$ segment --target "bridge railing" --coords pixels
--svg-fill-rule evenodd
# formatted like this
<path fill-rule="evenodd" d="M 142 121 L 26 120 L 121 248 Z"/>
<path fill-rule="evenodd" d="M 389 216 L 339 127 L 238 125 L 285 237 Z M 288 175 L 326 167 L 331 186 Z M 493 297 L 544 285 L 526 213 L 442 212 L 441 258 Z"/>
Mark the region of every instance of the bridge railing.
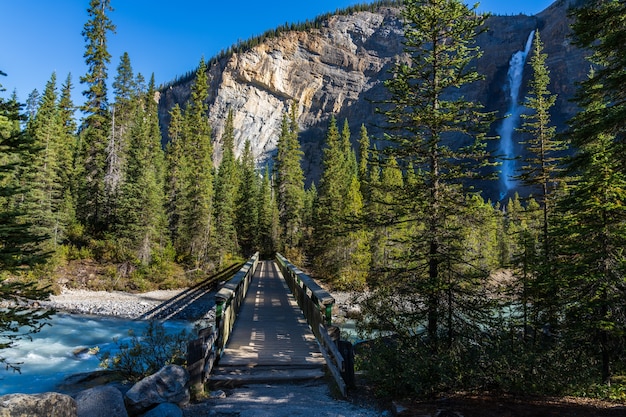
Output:
<path fill-rule="evenodd" d="M 319 343 L 322 348 L 321 351 L 340 391 L 346 397 L 348 385 L 353 385 L 354 376 L 353 359 L 351 349 L 342 355 L 339 348 L 345 344 L 339 340 L 338 328 L 332 326 L 332 311 L 335 301 L 333 297 L 310 277 L 288 261 L 285 257 L 277 252 L 276 259 L 282 274 Z M 329 328 L 333 335 L 329 335 Z"/>
<path fill-rule="evenodd" d="M 289 262 L 282 254 L 276 253 L 276 259 L 282 273 L 292 293 L 296 299 L 315 335 L 319 341 L 322 337 L 319 333 L 319 325 L 325 325 L 331 326 L 332 321 L 332 309 L 336 300 L 326 291 L 322 288 L 311 278 L 294 265 Z"/>
<path fill-rule="evenodd" d="M 258 251 L 224 286 L 216 295 L 216 320 L 215 327 L 209 327 L 199 331 L 198 338 L 189 342 L 187 348 L 187 367 L 191 378 L 190 383 L 198 393 L 204 390 L 204 384 L 210 375 L 215 361 L 219 358 L 229 337 L 246 294 L 253 275 L 257 267 L 259 256 Z"/>
<path fill-rule="evenodd" d="M 217 358 L 220 357 L 229 338 L 236 320 L 238 313 L 247 293 L 251 281 L 259 261 L 259 253 L 257 252 L 241 269 L 240 271 L 219 290 L 215 297 L 216 301 L 216 327 L 218 331 L 218 335 L 216 343 Z"/>

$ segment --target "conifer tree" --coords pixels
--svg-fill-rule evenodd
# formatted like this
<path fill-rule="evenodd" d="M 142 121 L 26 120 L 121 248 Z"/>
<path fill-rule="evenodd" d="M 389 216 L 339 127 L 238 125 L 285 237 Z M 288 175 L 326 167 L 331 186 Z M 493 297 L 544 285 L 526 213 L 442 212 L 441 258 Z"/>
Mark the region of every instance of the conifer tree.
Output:
<path fill-rule="evenodd" d="M 625 359 L 623 334 L 626 330 L 626 311 L 623 301 L 626 297 L 626 292 L 623 283 L 623 273 L 626 263 L 623 249 L 626 245 L 626 213 L 623 208 L 626 204 L 626 178 L 620 157 L 622 145 L 615 135 L 608 135 L 602 129 L 591 137 L 587 126 L 590 120 L 604 117 L 605 111 L 609 111 L 609 104 L 604 102 L 604 95 L 594 90 L 604 90 L 605 86 L 601 84 L 590 84 L 587 80 L 578 94 L 578 103 L 585 103 L 585 109 L 571 120 L 569 135 L 576 153 L 568 167 L 572 184 L 560 205 L 559 227 L 557 231 L 560 246 L 556 286 L 564 293 L 560 306 L 565 312 L 564 331 L 577 350 L 584 346 L 595 362 L 599 363 L 598 376 L 604 384 L 609 384 L 614 364 Z M 592 72 L 589 80 L 599 80 Z"/>
<path fill-rule="evenodd" d="M 304 176 L 301 166 L 302 153 L 298 139 L 299 129 L 297 121 L 297 105 L 295 101 L 291 106 L 289 113 L 284 115 L 281 125 L 281 131 L 277 147 L 277 153 L 275 157 L 275 176 L 276 198 L 278 206 L 281 231 L 281 243 L 284 247 L 286 255 L 296 262 L 300 255 L 300 247 L 302 234 L 304 199 Z"/>
<path fill-rule="evenodd" d="M 43 299 L 48 293 L 39 289 L 32 284 L 24 284 L 14 280 L 8 282 L 6 274 L 24 271 L 35 265 L 45 261 L 45 257 L 38 248 L 44 237 L 34 233 L 25 216 L 28 214 L 15 204 L 14 198 L 29 191 L 17 182 L 18 170 L 25 162 L 24 157 L 33 152 L 34 141 L 20 128 L 20 123 L 26 119 L 20 112 L 21 105 L 14 99 L 6 100 L 0 96 L 0 301 L 8 306 L 0 310 L 0 330 L 4 339 L 0 349 L 10 348 L 16 340 L 40 329 L 52 313 L 21 306 L 20 300 L 29 299 Z M 19 369 L 19 364 L 10 363 L 0 355 L 0 363 L 8 368 Z M 0 70 L 0 76 L 6 75 Z M 0 92 L 4 91 L 0 83 Z"/>
<path fill-rule="evenodd" d="M 77 223 L 76 214 L 76 183 L 75 168 L 77 129 L 75 118 L 75 106 L 71 98 L 73 86 L 71 74 L 68 74 L 65 82 L 61 87 L 60 99 L 58 104 L 59 112 L 59 117 L 62 129 L 59 140 L 57 175 L 60 183 L 63 201 L 59 214 L 59 220 L 61 225 L 65 225 L 65 229 L 64 233 L 68 235 L 73 233 L 74 227 Z"/>
<path fill-rule="evenodd" d="M 182 145 L 183 163 L 180 167 L 181 185 L 182 193 L 181 210 L 179 222 L 180 226 L 179 250 L 193 262 L 198 267 L 206 266 L 210 260 L 211 251 L 214 247 L 215 243 L 214 196 L 213 148 L 207 112 L 208 85 L 206 61 L 202 58 L 198 67 L 189 102 L 185 110 L 184 119 Z"/>
<path fill-rule="evenodd" d="M 432 360 L 425 364 L 404 369 L 412 383 L 423 384 L 427 381 L 434 386 L 451 377 L 452 372 L 442 372 L 441 366 L 464 360 L 459 356 L 445 356 L 457 351 L 454 347 L 462 346 L 483 312 L 487 313 L 489 309 L 479 304 L 486 299 L 480 293 L 484 287 L 480 284 L 481 270 L 468 271 L 462 248 L 461 230 L 457 226 L 459 218 L 467 214 L 463 184 L 465 180 L 479 177 L 479 169 L 490 162 L 484 141 L 491 120 L 482 111 L 481 106 L 451 93 L 482 78 L 471 64 L 482 55 L 476 45 L 476 37 L 485 18 L 458 0 L 405 0 L 403 10 L 405 45 L 408 61 L 395 64 L 392 77 L 385 84 L 390 96 L 382 110 L 388 122 L 387 139 L 396 145 L 387 150 L 403 167 L 412 166 L 416 173 L 416 180 L 392 203 L 395 219 L 406 224 L 409 232 L 402 258 L 396 260 L 398 268 L 392 272 L 393 281 L 386 283 L 381 291 L 398 301 L 393 312 L 376 311 L 374 302 L 371 319 L 381 326 L 379 319 L 391 314 L 395 317 L 384 326 L 388 330 L 403 335 L 400 345 L 419 356 L 421 345 L 409 336 L 415 327 L 424 324 L 428 350 Z"/>
<path fill-rule="evenodd" d="M 169 230 L 172 241 L 177 250 L 181 252 L 181 230 L 182 224 L 181 220 L 184 212 L 184 190 L 183 175 L 186 163 L 184 149 L 184 124 L 183 115 L 180 107 L 177 103 L 170 112 L 170 121 L 168 134 L 170 141 L 166 147 L 166 176 L 165 180 L 166 210 Z"/>
<path fill-rule="evenodd" d="M 30 184 L 30 193 L 24 196 L 25 209 L 29 212 L 30 221 L 37 230 L 37 234 L 46 235 L 50 238 L 46 249 L 50 250 L 57 246 L 61 235 L 58 215 L 63 199 L 63 192 L 58 174 L 60 170 L 58 165 L 59 159 L 58 155 L 62 145 L 60 141 L 63 130 L 57 104 L 57 97 L 56 74 L 53 73 L 46 86 L 37 110 L 28 125 L 28 133 L 34 140 L 37 151 L 30 155 L 30 159 L 27 163 L 27 167 L 21 176 L 22 181 Z"/>
<path fill-rule="evenodd" d="M 360 130 L 359 142 L 359 147 L 358 178 L 360 182 L 361 186 L 361 191 L 363 196 L 367 201 L 369 194 L 367 188 L 367 184 L 369 180 L 369 170 L 370 148 L 370 141 L 368 131 L 363 123 Z"/>
<path fill-rule="evenodd" d="M 235 255 L 239 253 L 239 246 L 236 226 L 236 200 L 239 188 L 240 174 L 237 170 L 237 166 L 234 153 L 234 114 L 229 110 L 225 125 L 225 129 L 222 138 L 222 160 L 219 167 L 215 181 L 215 209 L 216 227 L 217 249 L 219 254 L 220 266 L 228 254 Z"/>
<path fill-rule="evenodd" d="M 78 167 L 77 177 L 81 179 L 78 192 L 78 202 L 77 213 L 90 232 L 98 235 L 106 230 L 109 216 L 104 178 L 107 172 L 106 147 L 109 141 L 111 131 L 110 127 L 111 121 L 107 96 L 107 81 L 108 75 L 107 66 L 110 62 L 110 54 L 107 48 L 107 38 L 108 32 L 113 32 L 115 27 L 109 18 L 107 13 L 113 10 L 110 5 L 110 0 L 91 0 L 88 12 L 90 19 L 85 25 L 82 33 L 86 42 L 85 58 L 89 73 L 80 78 L 81 82 L 86 85 L 86 89 L 83 93 L 86 99 L 82 107 L 85 116 L 81 130 Z"/>
<path fill-rule="evenodd" d="M 279 230 L 279 224 L 278 207 L 273 189 L 269 167 L 266 167 L 264 174 L 263 174 L 259 192 L 258 205 L 258 239 L 259 251 L 266 256 L 272 256 L 278 248 Z"/>
<path fill-rule="evenodd" d="M 555 214 L 556 189 L 562 161 L 561 153 L 565 148 L 565 144 L 555 136 L 556 128 L 551 123 L 550 111 L 556 100 L 556 96 L 551 94 L 548 88 L 550 82 L 549 71 L 545 63 L 547 55 L 543 53 L 543 45 L 539 31 L 536 30 L 530 62 L 532 77 L 529 84 L 529 91 L 524 104 L 531 112 L 522 115 L 523 123 L 520 131 L 525 133 L 528 138 L 524 143 L 529 156 L 524 161 L 519 178 L 538 194 L 533 195 L 540 206 L 543 219 L 540 233 L 537 233 L 541 247 L 541 255 L 535 259 L 539 262 L 533 266 L 534 285 L 536 292 L 533 302 L 535 307 L 543 311 L 546 316 L 540 318 L 540 324 L 549 323 L 555 324 L 556 308 L 555 300 L 558 289 L 554 286 L 552 266 L 554 262 L 550 238 L 552 220 Z"/>
<path fill-rule="evenodd" d="M 241 176 L 241 180 L 238 192 L 236 210 L 236 226 L 238 239 L 242 252 L 245 257 L 251 256 L 257 249 L 257 234 L 259 230 L 259 215 L 258 210 L 260 190 L 259 191 L 260 183 L 255 167 L 254 157 L 252 153 L 250 141 L 246 140 L 243 153 L 240 158 L 239 169 Z"/>

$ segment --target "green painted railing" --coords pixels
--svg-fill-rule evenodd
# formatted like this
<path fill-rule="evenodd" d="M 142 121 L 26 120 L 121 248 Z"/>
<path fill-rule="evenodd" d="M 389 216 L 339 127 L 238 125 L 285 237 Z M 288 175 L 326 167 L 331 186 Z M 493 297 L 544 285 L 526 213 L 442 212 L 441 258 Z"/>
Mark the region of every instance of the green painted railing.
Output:
<path fill-rule="evenodd" d="M 250 283 L 258 265 L 259 253 L 257 252 L 234 276 L 234 277 L 223 286 L 215 296 L 216 302 L 216 326 L 218 335 L 216 342 L 216 348 L 217 358 L 219 359 L 229 338 L 236 320 L 238 313 L 247 293 Z"/>

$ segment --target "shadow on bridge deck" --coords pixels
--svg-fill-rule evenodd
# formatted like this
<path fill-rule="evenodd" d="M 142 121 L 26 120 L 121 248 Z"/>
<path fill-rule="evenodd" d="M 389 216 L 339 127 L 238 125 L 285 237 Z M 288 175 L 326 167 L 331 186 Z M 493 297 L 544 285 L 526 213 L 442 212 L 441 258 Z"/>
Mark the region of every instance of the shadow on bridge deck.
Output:
<path fill-rule="evenodd" d="M 213 384 L 228 383 L 234 385 L 243 383 L 320 378 L 324 376 L 323 368 L 325 361 L 315 338 L 276 264 L 272 261 L 264 261 L 259 264 L 227 345 L 210 379 Z"/>

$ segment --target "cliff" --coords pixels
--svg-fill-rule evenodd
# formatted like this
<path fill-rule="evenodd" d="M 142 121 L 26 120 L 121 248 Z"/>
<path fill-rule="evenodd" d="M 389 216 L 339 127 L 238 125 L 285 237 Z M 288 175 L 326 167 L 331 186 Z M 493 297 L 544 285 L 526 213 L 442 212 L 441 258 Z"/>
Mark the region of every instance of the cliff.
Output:
<path fill-rule="evenodd" d="M 402 25 L 397 7 L 382 7 L 376 11 L 331 16 L 320 28 L 283 33 L 241 53 L 235 53 L 212 64 L 209 69 L 210 90 L 209 114 L 217 144 L 217 159 L 220 154 L 219 143 L 228 111 L 232 109 L 235 116 L 235 140 L 237 151 L 242 151 L 245 139 L 250 139 L 255 157 L 261 163 L 270 158 L 276 146 L 282 116 L 292 101 L 299 102 L 301 135 L 300 139 L 305 155 L 303 166 L 308 182 L 318 179 L 322 145 L 330 115 L 334 113 L 340 122 L 347 117 L 356 140 L 360 125 L 364 123 L 373 136 L 381 135 L 377 128 L 381 121 L 375 112 L 376 102 L 386 97 L 382 81 L 389 76 L 390 67 L 402 56 Z M 502 117 L 507 107 L 505 82 L 511 55 L 523 47 L 530 32 L 538 28 L 545 45 L 552 80 L 551 87 L 553 93 L 558 94 L 558 101 L 553 113 L 553 120 L 561 128 L 576 109 L 569 101 L 575 91 L 575 82 L 582 79 L 588 70 L 583 52 L 570 45 L 567 9 L 573 0 L 559 0 L 536 16 L 493 16 L 486 21 L 489 30 L 479 36 L 478 42 L 484 54 L 476 65 L 486 79 L 462 91 L 468 99 L 482 102 L 488 110 L 496 110 Z M 162 91 L 160 103 L 161 122 L 166 133 L 169 117 L 168 113 L 175 103 L 184 104 L 189 97 L 191 84 L 190 80 L 173 85 Z"/>

